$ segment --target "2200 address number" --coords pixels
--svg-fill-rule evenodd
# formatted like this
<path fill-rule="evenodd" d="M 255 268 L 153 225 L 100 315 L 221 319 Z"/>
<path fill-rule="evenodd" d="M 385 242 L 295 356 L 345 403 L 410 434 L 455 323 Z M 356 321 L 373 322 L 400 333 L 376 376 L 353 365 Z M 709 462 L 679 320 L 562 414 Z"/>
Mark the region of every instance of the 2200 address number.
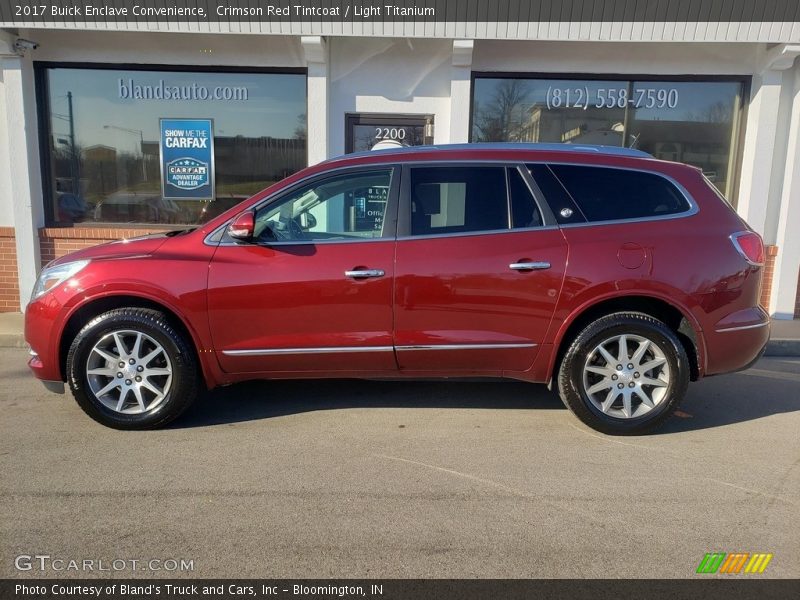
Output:
<path fill-rule="evenodd" d="M 589 87 L 571 87 L 567 88 L 551 86 L 547 89 L 546 103 L 548 109 L 567 108 L 576 108 L 586 110 L 591 107 L 596 108 L 630 108 L 661 109 L 667 108 L 672 109 L 678 107 L 679 95 L 678 89 L 673 88 L 636 88 L 630 89 L 626 87 L 614 88 L 597 88 L 590 97 Z"/>

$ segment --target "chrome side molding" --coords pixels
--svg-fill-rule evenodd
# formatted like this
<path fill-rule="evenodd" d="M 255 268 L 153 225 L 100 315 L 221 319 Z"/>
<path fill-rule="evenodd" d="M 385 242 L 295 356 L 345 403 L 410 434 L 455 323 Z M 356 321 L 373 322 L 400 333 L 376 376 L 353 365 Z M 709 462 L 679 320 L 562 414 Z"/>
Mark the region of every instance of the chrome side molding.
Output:
<path fill-rule="evenodd" d="M 511 349 L 532 348 L 538 345 L 534 343 L 508 343 L 504 344 L 447 344 L 425 345 L 415 345 L 397 346 L 395 350 L 400 351 L 438 350 L 473 350 L 496 349 Z"/>
<path fill-rule="evenodd" d="M 228 350 L 223 350 L 222 353 L 228 356 L 257 356 L 280 355 L 314 354 L 321 353 L 348 353 L 371 352 L 390 352 L 394 351 L 394 346 L 365 346 L 363 347 L 344 347 L 290 348 L 258 349 Z"/>
<path fill-rule="evenodd" d="M 443 350 L 480 350 L 533 348 L 538 345 L 534 343 L 505 343 L 501 344 L 446 344 L 424 345 L 384 346 L 374 346 L 324 347 L 257 349 L 223 350 L 222 354 L 229 356 L 257 356 L 314 354 L 333 353 L 387 352 L 398 351 Z"/>

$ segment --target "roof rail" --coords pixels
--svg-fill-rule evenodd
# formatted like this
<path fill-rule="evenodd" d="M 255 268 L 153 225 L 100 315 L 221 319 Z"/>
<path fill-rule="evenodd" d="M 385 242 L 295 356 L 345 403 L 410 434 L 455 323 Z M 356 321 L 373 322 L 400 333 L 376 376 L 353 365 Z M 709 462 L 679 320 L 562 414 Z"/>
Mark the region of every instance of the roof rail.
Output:
<path fill-rule="evenodd" d="M 472 143 L 429 145 L 423 145 L 407 147 L 389 148 L 372 151 L 363 151 L 346 155 L 348 157 L 369 156 L 379 152 L 385 154 L 398 154 L 423 151 L 442 151 L 473 150 L 483 149 L 490 150 L 545 151 L 549 152 L 556 151 L 595 153 L 608 155 L 647 158 L 652 158 L 651 154 L 637 149 L 603 145 L 576 144 L 562 143 L 529 143 L 507 142 L 478 142 Z M 341 156 L 330 160 L 345 158 Z"/>

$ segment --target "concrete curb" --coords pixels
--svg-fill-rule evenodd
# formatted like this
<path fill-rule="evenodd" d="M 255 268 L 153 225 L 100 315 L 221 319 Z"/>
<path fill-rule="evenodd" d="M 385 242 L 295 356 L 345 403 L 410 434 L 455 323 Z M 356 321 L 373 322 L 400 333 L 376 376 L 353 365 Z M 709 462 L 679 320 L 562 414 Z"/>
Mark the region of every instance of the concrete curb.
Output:
<path fill-rule="evenodd" d="M 765 352 L 765 356 L 774 357 L 796 357 L 800 356 L 800 340 L 794 339 L 771 339 L 768 343 L 767 348 Z"/>
<path fill-rule="evenodd" d="M 800 357 L 800 339 L 771 339 L 768 344 L 765 352 L 765 356 L 772 357 Z M 0 333 L 0 347 L 5 348 L 28 348 L 21 333 L 17 334 L 13 333 Z"/>
<path fill-rule="evenodd" d="M 0 333 L 0 347 L 5 348 L 27 348 L 27 345 L 22 334 Z"/>

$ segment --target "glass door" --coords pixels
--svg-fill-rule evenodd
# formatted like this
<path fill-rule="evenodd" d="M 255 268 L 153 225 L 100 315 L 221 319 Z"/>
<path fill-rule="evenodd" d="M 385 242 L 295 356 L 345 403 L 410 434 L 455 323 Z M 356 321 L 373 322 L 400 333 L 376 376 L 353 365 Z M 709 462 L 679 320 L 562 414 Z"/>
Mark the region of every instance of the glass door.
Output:
<path fill-rule="evenodd" d="M 346 135 L 345 146 L 346 153 L 360 152 L 375 149 L 398 147 L 407 147 L 433 143 L 433 115 L 364 114 L 347 114 L 345 126 Z"/>

